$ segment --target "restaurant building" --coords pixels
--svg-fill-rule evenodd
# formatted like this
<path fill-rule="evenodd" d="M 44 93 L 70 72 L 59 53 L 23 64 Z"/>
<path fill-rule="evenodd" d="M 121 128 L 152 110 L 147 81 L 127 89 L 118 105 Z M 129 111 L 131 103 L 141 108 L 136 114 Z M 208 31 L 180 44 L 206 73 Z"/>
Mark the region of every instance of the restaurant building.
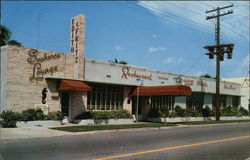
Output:
<path fill-rule="evenodd" d="M 138 106 L 139 119 L 145 119 L 151 108 L 162 106 L 168 107 L 171 111 L 176 105 L 184 108 L 189 107 L 198 109 L 207 106 L 212 107 L 215 103 L 215 80 L 201 77 L 189 76 L 168 72 L 154 70 L 138 66 L 119 64 L 112 62 L 106 62 L 85 58 L 84 46 L 85 42 L 85 15 L 80 15 L 71 19 L 71 33 L 70 54 L 67 54 L 22 47 L 8 45 L 1 47 L 1 97 L 0 101 L 1 105 L 1 111 L 10 109 L 16 111 L 21 111 L 28 108 L 42 108 L 45 113 L 59 110 L 65 113 L 69 121 L 73 120 L 76 116 L 87 110 L 118 110 L 125 109 L 135 115 Z M 240 84 L 231 82 L 220 81 L 221 106 L 236 106 L 240 105 Z"/>

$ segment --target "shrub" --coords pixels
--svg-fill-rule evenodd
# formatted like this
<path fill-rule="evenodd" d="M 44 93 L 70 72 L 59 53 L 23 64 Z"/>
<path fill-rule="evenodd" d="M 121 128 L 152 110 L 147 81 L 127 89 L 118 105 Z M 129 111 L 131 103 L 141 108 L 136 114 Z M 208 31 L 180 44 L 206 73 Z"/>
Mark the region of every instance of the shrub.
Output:
<path fill-rule="evenodd" d="M 185 110 L 185 116 L 190 117 L 201 117 L 202 115 L 202 113 L 195 109 L 193 109 L 189 108 Z"/>
<path fill-rule="evenodd" d="M 237 115 L 237 107 L 236 109 L 234 108 L 233 110 L 232 106 L 226 106 L 228 107 L 224 107 L 221 111 L 221 116 L 233 116 Z"/>
<path fill-rule="evenodd" d="M 81 114 L 76 117 L 75 119 L 96 119 L 94 120 L 99 119 L 121 119 L 132 118 L 131 112 L 130 114 L 127 110 L 115 110 L 113 111 L 88 111 Z"/>
<path fill-rule="evenodd" d="M 76 119 L 93 119 L 92 115 L 91 115 L 90 111 L 85 111 L 87 112 L 84 112 L 79 115 L 74 118 Z"/>
<path fill-rule="evenodd" d="M 185 115 L 185 110 L 181 108 L 181 107 L 177 105 L 174 109 L 178 117 L 184 117 Z"/>
<path fill-rule="evenodd" d="M 210 107 L 206 106 L 206 107 L 202 109 L 202 113 L 203 117 L 209 117 L 214 116 L 214 112 L 213 111 Z"/>
<path fill-rule="evenodd" d="M 249 114 L 248 110 L 247 110 L 241 106 L 239 108 L 239 113 L 244 116 L 248 116 Z"/>
<path fill-rule="evenodd" d="M 111 117 L 112 115 L 114 119 L 121 119 L 132 118 L 132 116 L 130 112 L 126 110 L 119 110 L 115 111 L 111 111 Z"/>
<path fill-rule="evenodd" d="M 7 128 L 11 128 L 16 127 L 17 120 L 18 122 L 20 119 L 20 113 L 9 110 L 5 111 L 3 111 L 0 115 L 1 120 L 2 118 L 1 123 L 2 127 Z"/>
<path fill-rule="evenodd" d="M 93 119 L 110 119 L 111 118 L 110 113 L 112 111 L 91 111 L 91 116 L 92 114 Z"/>
<path fill-rule="evenodd" d="M 38 109 L 27 109 L 22 111 L 21 114 L 21 120 L 26 121 L 42 120 L 46 119 L 45 118 L 45 116 L 42 110 L 40 108 Z"/>
<path fill-rule="evenodd" d="M 165 118 L 169 116 L 169 110 L 167 106 L 162 106 L 160 109 L 160 116 L 161 118 Z"/>
<path fill-rule="evenodd" d="M 58 111 L 54 112 L 49 112 L 46 118 L 48 120 L 63 120 L 64 116 L 64 115 L 61 111 Z"/>
<path fill-rule="evenodd" d="M 169 115 L 168 116 L 169 118 L 173 118 L 178 117 L 178 115 L 176 111 L 175 110 L 171 110 L 170 112 L 169 110 Z"/>
<path fill-rule="evenodd" d="M 167 107 L 166 106 L 162 106 L 162 107 L 153 108 L 149 111 L 148 116 L 148 117 L 153 118 L 163 118 L 168 117 L 169 113 L 169 111 Z"/>

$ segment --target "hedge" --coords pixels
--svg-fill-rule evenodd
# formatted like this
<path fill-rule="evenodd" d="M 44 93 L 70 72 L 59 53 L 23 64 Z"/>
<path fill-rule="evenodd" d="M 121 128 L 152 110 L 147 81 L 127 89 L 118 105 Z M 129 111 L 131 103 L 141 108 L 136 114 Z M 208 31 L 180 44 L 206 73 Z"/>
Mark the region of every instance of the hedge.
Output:
<path fill-rule="evenodd" d="M 3 111 L 0 115 L 1 120 L 0 121 L 0 122 L 2 126 L 2 127 L 7 128 L 15 128 L 16 126 L 17 121 L 19 121 L 21 117 L 21 114 L 20 113 L 9 110 L 5 111 Z"/>
<path fill-rule="evenodd" d="M 167 117 L 171 118 L 178 117 L 210 117 L 215 116 L 215 108 L 211 109 L 211 108 L 207 106 L 201 110 L 197 110 L 190 108 L 183 109 L 179 106 L 175 106 L 174 110 L 169 111 L 168 112 L 167 107 L 163 106 L 162 107 L 154 108 L 149 111 L 148 116 L 148 117 L 153 118 L 162 118 Z M 229 106 L 221 109 L 220 114 L 222 116 L 239 116 L 237 117 L 243 116 L 247 116 L 249 115 L 249 111 L 242 107 L 233 107 Z M 164 111 L 165 108 L 165 113 Z"/>
<path fill-rule="evenodd" d="M 126 110 L 113 110 L 109 111 L 88 111 L 84 112 L 76 117 L 74 118 L 77 119 L 96 119 L 94 120 L 99 119 L 128 119 L 132 118 L 132 116 L 130 112 Z"/>
<path fill-rule="evenodd" d="M 44 120 L 62 120 L 64 115 L 63 114 L 63 113 L 59 111 L 55 112 L 48 112 L 50 113 L 46 116 L 41 109 L 25 109 L 27 110 L 23 110 L 21 113 L 12 111 L 11 110 L 3 111 L 0 115 L 1 121 L 0 119 L 0 124 L 5 128 L 11 128 L 16 127 L 17 120 L 18 121 L 27 121 Z"/>

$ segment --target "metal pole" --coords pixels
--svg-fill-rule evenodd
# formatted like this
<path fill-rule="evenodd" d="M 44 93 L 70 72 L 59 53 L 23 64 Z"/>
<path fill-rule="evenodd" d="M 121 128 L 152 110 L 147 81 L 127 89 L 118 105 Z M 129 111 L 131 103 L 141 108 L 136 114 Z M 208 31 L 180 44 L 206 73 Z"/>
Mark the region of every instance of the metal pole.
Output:
<path fill-rule="evenodd" d="M 138 84 L 137 93 L 137 99 L 136 112 L 136 122 L 138 122 L 138 109 L 139 105 L 138 107 L 139 101 L 139 86 Z"/>

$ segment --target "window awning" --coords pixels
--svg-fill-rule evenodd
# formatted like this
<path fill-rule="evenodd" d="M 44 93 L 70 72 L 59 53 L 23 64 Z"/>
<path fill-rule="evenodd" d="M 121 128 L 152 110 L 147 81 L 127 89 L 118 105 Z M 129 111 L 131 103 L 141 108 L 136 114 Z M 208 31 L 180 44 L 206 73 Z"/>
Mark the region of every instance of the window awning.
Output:
<path fill-rule="evenodd" d="M 192 91 L 190 87 L 189 86 L 179 85 L 169 85 L 167 86 L 145 86 L 139 87 L 139 91 L 138 88 L 138 87 L 132 92 L 132 96 L 137 96 L 137 93 L 140 96 L 145 96 L 162 95 L 173 95 L 184 96 L 188 96 L 192 95 Z"/>
<path fill-rule="evenodd" d="M 61 80 L 60 85 L 58 89 L 59 90 L 63 90 L 78 91 L 88 91 L 92 90 L 92 87 L 88 86 L 88 85 L 81 81 L 71 80 Z"/>

